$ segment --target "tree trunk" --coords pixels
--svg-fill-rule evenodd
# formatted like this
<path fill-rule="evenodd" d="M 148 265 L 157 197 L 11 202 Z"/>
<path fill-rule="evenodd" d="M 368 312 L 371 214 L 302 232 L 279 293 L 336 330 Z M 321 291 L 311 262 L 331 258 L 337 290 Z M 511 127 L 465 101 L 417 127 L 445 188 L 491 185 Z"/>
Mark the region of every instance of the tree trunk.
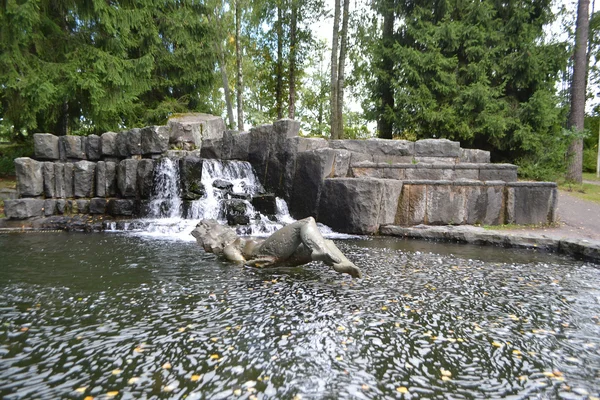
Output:
<path fill-rule="evenodd" d="M 339 57 L 337 94 L 338 98 L 336 102 L 336 118 L 337 128 L 336 130 L 338 139 L 344 139 L 344 124 L 343 115 L 344 95 L 345 73 L 345 66 L 348 30 L 349 10 L 349 0 L 344 0 L 343 7 L 342 26 L 340 42 L 340 52 Z"/>
<path fill-rule="evenodd" d="M 298 2 L 301 0 L 291 0 L 292 7 L 291 12 L 290 34 L 289 75 L 289 93 L 288 116 L 290 119 L 294 119 L 295 115 L 295 105 L 296 89 L 295 87 L 296 73 L 297 27 L 297 20 Z"/>
<path fill-rule="evenodd" d="M 331 83 L 330 106 L 330 111 L 331 139 L 339 139 L 338 130 L 337 115 L 338 87 L 337 89 L 338 81 L 338 53 L 339 31 L 340 9 L 340 0 L 335 0 L 332 42 L 331 65 Z"/>
<path fill-rule="evenodd" d="M 283 98 L 283 12 L 281 6 L 281 0 L 277 1 L 277 13 L 278 17 L 277 24 L 277 50 L 276 83 L 276 110 L 278 119 L 283 119 L 283 106 L 282 102 Z"/>
<path fill-rule="evenodd" d="M 224 95 L 227 109 L 227 113 L 229 125 L 231 129 L 235 129 L 236 126 L 234 117 L 233 110 L 231 95 L 229 88 L 228 76 L 226 70 L 224 49 L 220 40 L 218 40 L 216 45 L 218 53 L 219 66 L 222 78 L 222 82 L 224 91 Z"/>
<path fill-rule="evenodd" d="M 379 112 L 379 117 L 377 126 L 379 138 L 393 139 L 393 125 L 386 116 L 386 110 L 394 108 L 394 93 L 390 81 L 390 77 L 393 76 L 393 61 L 390 54 L 393 44 L 393 34 L 394 16 L 393 0 L 384 1 L 383 18 L 382 47 L 382 55 L 381 68 L 383 77 L 379 76 L 379 87 L 381 98 L 381 108 Z"/>
<path fill-rule="evenodd" d="M 237 108 L 238 128 L 239 132 L 244 130 L 243 103 L 243 97 L 242 99 L 243 86 L 242 59 L 240 42 L 241 38 L 241 13 L 240 0 L 236 0 L 235 7 L 235 14 L 236 32 L 235 41 L 236 53 L 237 75 Z"/>
<path fill-rule="evenodd" d="M 571 87 L 571 107 L 569 117 L 569 128 L 573 129 L 579 132 L 583 131 L 585 110 L 586 92 L 587 58 L 586 54 L 589 26 L 589 0 L 579 0 L 578 7 L 576 31 L 576 39 L 573 72 Z M 566 179 L 573 182 L 578 183 L 582 183 L 583 145 L 583 138 L 578 138 L 573 141 L 569 147 L 568 154 L 568 162 L 569 162 Z"/>

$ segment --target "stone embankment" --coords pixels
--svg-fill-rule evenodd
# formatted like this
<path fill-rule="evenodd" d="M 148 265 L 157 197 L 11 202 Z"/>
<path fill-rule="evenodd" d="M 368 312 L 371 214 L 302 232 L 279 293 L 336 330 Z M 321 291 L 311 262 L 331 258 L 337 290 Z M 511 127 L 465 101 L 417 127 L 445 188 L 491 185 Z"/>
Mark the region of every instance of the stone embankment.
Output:
<path fill-rule="evenodd" d="M 21 158 L 16 160 L 18 199 L 5 201 L 6 215 L 13 220 L 44 216 L 83 214 L 134 217 L 144 215 L 145 203 L 150 198 L 155 181 L 154 170 L 159 159 L 165 156 L 178 161 L 181 173 L 180 192 L 183 200 L 197 200 L 203 193 L 200 180 L 203 158 L 250 161 L 265 188 L 288 202 L 291 215 L 296 218 L 312 217 L 342 233 L 377 234 L 383 225 L 505 224 L 539 224 L 555 222 L 557 191 L 555 183 L 517 182 L 517 167 L 509 164 L 491 164 L 489 152 L 461 148 L 457 141 L 430 139 L 413 142 L 400 140 L 331 140 L 299 137 L 299 122 L 287 119 L 253 128 L 248 132 L 226 131 L 222 118 L 195 114 L 171 119 L 166 126 L 157 126 L 87 137 L 69 136 L 59 137 L 49 134 L 35 134 L 35 159 Z"/>

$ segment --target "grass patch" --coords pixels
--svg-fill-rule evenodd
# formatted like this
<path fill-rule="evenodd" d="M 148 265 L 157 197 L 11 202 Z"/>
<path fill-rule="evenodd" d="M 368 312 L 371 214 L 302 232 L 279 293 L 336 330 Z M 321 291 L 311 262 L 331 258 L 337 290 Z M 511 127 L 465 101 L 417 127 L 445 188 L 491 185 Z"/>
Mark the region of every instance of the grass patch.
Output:
<path fill-rule="evenodd" d="M 598 177 L 597 178 L 596 173 L 583 173 L 583 180 L 592 181 L 596 181 L 600 182 L 600 177 Z"/>
<path fill-rule="evenodd" d="M 560 227 L 560 223 L 554 222 L 555 223 L 533 224 L 528 224 L 522 225 L 514 224 L 492 225 L 483 225 L 482 227 L 487 230 L 523 230 L 538 229 L 542 229 L 555 228 Z"/>
<path fill-rule="evenodd" d="M 584 200 L 595 202 L 600 204 L 600 185 L 582 183 L 584 184 L 563 183 L 559 183 L 559 189 L 564 191 L 569 194 Z"/>

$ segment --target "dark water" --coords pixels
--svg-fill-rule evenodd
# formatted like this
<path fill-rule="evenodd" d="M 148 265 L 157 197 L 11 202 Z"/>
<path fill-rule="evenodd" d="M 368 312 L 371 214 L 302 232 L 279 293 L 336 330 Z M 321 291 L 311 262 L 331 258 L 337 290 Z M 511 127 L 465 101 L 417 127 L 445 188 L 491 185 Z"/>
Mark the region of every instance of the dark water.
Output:
<path fill-rule="evenodd" d="M 597 265 L 534 252 L 385 239 L 338 241 L 338 246 L 365 271 L 366 278 L 354 281 L 317 264 L 295 269 L 261 271 L 229 265 L 202 251 L 192 242 L 175 242 L 116 234 L 10 234 L 0 235 L 0 398 L 28 398 L 223 398 L 326 399 L 349 398 L 478 398 L 598 398 L 600 385 L 600 271 Z"/>

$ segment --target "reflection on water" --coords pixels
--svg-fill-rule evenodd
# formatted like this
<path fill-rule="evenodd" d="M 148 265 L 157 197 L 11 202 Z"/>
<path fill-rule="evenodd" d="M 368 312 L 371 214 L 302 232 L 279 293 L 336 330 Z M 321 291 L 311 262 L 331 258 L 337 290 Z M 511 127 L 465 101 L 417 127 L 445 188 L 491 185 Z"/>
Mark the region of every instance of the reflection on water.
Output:
<path fill-rule="evenodd" d="M 151 398 L 327 398 L 585 398 L 598 397 L 600 373 L 600 272 L 596 266 L 542 253 L 387 239 L 338 240 L 337 245 L 364 271 L 366 278 L 354 281 L 315 263 L 302 268 L 263 271 L 233 266 L 208 255 L 193 243 L 166 241 L 115 234 L 11 234 L 0 236 L 0 398 Z"/>

